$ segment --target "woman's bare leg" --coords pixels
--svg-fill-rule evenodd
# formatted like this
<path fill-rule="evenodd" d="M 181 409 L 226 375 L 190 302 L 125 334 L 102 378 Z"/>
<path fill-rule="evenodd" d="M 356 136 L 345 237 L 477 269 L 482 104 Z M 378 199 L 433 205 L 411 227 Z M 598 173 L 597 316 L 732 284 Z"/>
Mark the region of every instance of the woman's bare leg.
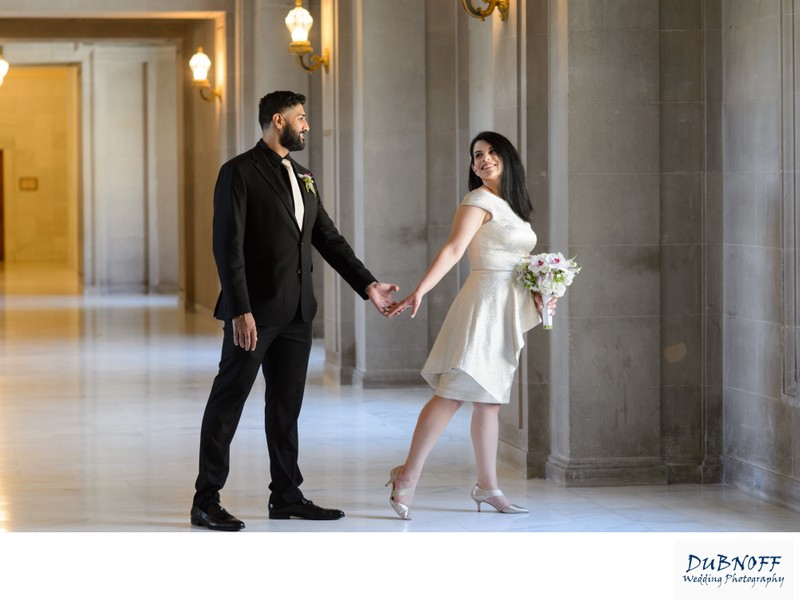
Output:
<path fill-rule="evenodd" d="M 497 453 L 499 434 L 499 416 L 500 404 L 495 404 L 474 403 L 471 424 L 471 434 L 476 462 L 478 487 L 482 489 L 499 489 L 497 477 Z M 490 497 L 489 501 L 501 509 L 510 505 L 510 501 L 504 496 Z"/>
<path fill-rule="evenodd" d="M 434 396 L 423 408 L 419 415 L 412 439 L 407 458 L 400 473 L 395 480 L 394 485 L 395 489 L 411 488 L 415 487 L 419 479 L 425 462 L 436 442 L 456 412 L 463 403 L 460 401 Z M 396 502 L 409 505 L 413 499 L 412 495 L 394 496 Z"/>

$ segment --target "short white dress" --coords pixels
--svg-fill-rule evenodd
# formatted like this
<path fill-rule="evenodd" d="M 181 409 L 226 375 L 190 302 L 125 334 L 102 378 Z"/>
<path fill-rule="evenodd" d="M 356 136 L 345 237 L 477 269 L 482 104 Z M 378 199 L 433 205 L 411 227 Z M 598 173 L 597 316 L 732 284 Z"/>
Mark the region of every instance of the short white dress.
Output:
<path fill-rule="evenodd" d="M 491 213 L 492 219 L 481 226 L 468 246 L 467 253 L 471 272 L 450 308 L 421 373 L 439 396 L 456 400 L 486 403 L 509 403 L 513 379 L 524 342 L 523 334 L 541 322 L 532 294 L 516 281 L 516 268 L 524 256 L 529 255 L 535 246 L 537 238 L 530 225 L 515 214 L 506 201 L 484 188 L 478 188 L 466 195 L 461 204 L 479 207 Z"/>

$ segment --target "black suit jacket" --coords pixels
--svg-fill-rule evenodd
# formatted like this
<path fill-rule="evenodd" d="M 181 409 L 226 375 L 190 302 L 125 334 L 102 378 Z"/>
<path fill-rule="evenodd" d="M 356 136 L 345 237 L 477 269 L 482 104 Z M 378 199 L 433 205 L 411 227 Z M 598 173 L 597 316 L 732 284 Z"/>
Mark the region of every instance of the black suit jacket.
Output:
<path fill-rule="evenodd" d="M 319 198 L 319 187 L 314 181 L 313 190 L 300 179 L 299 184 L 305 207 L 302 233 L 295 220 L 292 195 L 278 155 L 261 140 L 254 148 L 228 161 L 221 167 L 214 193 L 213 250 L 222 289 L 213 314 L 219 319 L 226 320 L 251 311 L 258 326 L 285 325 L 293 320 L 300 305 L 303 321 L 310 322 L 316 313 L 317 305 L 312 286 L 312 246 L 318 250 L 323 258 L 337 271 L 363 299 L 368 299 L 365 290 L 375 279 L 356 256 L 347 241 L 341 236 L 324 209 Z M 310 176 L 310 171 L 292 161 L 296 174 Z"/>

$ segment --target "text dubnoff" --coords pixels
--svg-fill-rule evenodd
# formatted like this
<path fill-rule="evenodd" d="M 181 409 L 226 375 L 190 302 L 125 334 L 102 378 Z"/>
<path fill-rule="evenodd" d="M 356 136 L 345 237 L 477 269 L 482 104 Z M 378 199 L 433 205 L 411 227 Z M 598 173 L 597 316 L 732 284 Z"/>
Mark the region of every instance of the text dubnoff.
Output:
<path fill-rule="evenodd" d="M 695 583 L 702 585 L 715 585 L 719 587 L 728 584 L 745 584 L 753 587 L 760 586 L 767 588 L 774 583 L 782 587 L 786 579 L 780 572 L 782 556 L 771 554 L 751 554 L 735 555 L 717 554 L 713 556 L 703 556 L 689 553 L 686 569 L 683 578 L 684 582 Z"/>
<path fill-rule="evenodd" d="M 679 594 L 703 594 L 710 598 L 714 595 L 738 596 L 783 597 L 793 593 L 792 545 L 778 541 L 767 541 L 763 544 L 757 545 L 721 544 L 717 545 L 685 545 L 680 549 L 676 549 L 677 581 Z"/>

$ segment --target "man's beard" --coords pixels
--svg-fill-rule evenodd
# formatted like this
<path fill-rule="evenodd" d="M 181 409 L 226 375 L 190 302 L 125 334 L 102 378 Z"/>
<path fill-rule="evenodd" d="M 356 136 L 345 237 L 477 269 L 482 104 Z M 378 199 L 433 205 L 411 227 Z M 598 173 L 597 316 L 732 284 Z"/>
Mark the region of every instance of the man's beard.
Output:
<path fill-rule="evenodd" d="M 279 143 L 291 152 L 303 150 L 305 144 L 300 132 L 287 125 L 287 127 L 280 132 Z"/>

